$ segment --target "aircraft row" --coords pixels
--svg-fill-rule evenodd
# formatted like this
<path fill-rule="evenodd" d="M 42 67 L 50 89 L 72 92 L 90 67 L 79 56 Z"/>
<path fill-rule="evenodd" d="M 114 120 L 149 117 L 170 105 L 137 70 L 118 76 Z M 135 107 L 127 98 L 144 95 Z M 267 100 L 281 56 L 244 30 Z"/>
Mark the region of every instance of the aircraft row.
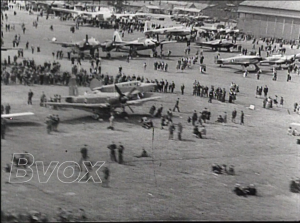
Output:
<path fill-rule="evenodd" d="M 223 65 L 241 65 L 245 70 L 249 65 L 254 65 L 255 67 L 255 71 L 257 71 L 261 69 L 257 66 L 260 65 L 273 65 L 281 67 L 283 65 L 290 65 L 296 62 L 296 60 L 300 61 L 300 53 L 293 55 L 274 55 L 267 57 L 264 58 L 258 55 L 239 55 L 232 57 L 222 59 L 218 59 L 214 62 L 220 66 Z"/>

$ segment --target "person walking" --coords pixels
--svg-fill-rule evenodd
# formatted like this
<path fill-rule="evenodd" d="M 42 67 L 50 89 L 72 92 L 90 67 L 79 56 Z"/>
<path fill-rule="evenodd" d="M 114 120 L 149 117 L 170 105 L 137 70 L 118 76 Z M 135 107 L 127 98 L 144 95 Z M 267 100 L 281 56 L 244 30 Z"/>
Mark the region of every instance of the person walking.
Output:
<path fill-rule="evenodd" d="M 118 163 L 121 164 L 123 163 L 123 156 L 124 146 L 120 143 L 122 142 L 119 142 L 118 151 Z"/>
<path fill-rule="evenodd" d="M 237 112 L 235 108 L 232 112 L 232 119 L 231 119 L 233 123 L 235 123 L 235 119 L 237 115 Z"/>
<path fill-rule="evenodd" d="M 116 148 L 117 150 L 117 147 L 115 143 L 113 141 L 112 144 L 111 144 L 107 147 L 110 151 L 110 155 L 111 161 L 116 162 L 117 162 L 115 151 Z"/>
<path fill-rule="evenodd" d="M 179 98 L 178 98 L 173 109 L 174 112 L 176 108 L 178 111 L 179 112 L 180 112 L 179 107 Z"/>
<path fill-rule="evenodd" d="M 102 183 L 102 187 L 108 187 L 109 180 L 110 174 L 110 169 L 109 171 L 108 167 L 104 167 L 103 169 L 104 179 L 103 177 L 104 181 Z"/>
<path fill-rule="evenodd" d="M 241 111 L 241 115 L 240 124 L 243 125 L 244 125 L 244 113 L 245 112 Z"/>
<path fill-rule="evenodd" d="M 114 130 L 114 116 L 112 112 L 111 115 L 109 119 L 110 125 L 108 128 L 109 129 Z"/>
<path fill-rule="evenodd" d="M 31 104 L 32 106 L 32 98 L 34 94 L 31 89 L 30 89 L 28 93 L 28 104 Z"/>
<path fill-rule="evenodd" d="M 183 127 L 181 123 L 179 121 L 178 126 L 178 140 L 180 140 L 181 142 L 182 138 L 182 133 Z"/>

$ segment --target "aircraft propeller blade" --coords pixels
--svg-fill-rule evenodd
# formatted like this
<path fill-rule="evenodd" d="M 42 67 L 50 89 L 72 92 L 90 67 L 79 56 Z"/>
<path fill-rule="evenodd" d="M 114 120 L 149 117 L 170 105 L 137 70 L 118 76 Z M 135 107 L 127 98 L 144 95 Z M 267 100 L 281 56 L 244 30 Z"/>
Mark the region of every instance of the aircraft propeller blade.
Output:
<path fill-rule="evenodd" d="M 128 94 L 127 97 L 129 98 L 131 95 L 136 89 L 137 88 L 133 88 Z"/>
<path fill-rule="evenodd" d="M 127 105 L 129 109 L 130 109 L 132 113 L 134 113 L 133 109 L 128 105 Z"/>
<path fill-rule="evenodd" d="M 119 95 L 121 97 L 125 96 L 121 91 L 117 85 L 115 83 L 115 88 Z"/>

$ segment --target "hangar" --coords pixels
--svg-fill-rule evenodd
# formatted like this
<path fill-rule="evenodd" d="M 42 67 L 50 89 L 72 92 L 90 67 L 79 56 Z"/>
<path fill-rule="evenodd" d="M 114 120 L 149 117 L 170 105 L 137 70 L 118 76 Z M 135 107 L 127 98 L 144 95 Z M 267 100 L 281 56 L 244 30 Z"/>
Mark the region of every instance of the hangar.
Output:
<path fill-rule="evenodd" d="M 240 3 L 238 9 L 238 28 L 244 32 L 258 37 L 269 37 L 280 38 L 290 40 L 300 39 L 300 1 L 245 1 Z"/>

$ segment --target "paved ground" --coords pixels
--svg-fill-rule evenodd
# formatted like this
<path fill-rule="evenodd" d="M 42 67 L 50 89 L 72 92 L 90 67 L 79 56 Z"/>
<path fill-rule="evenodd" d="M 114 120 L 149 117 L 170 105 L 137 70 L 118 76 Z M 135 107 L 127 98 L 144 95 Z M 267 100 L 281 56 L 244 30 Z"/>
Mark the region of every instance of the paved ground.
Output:
<path fill-rule="evenodd" d="M 39 99 L 43 90 L 47 96 L 57 94 L 66 95 L 69 88 L 60 86 L 23 86 L 17 85 L 1 86 L 1 103 L 11 103 L 12 112 L 34 111 L 35 116 L 11 121 L 5 140 L 1 141 L 1 167 L 10 162 L 11 154 L 26 151 L 34 155 L 36 161 L 43 161 L 46 166 L 52 161 L 78 161 L 80 157 L 79 150 L 84 144 L 88 145 L 90 157 L 95 161 L 105 161 L 111 172 L 110 188 L 103 188 L 95 183 L 80 184 L 76 183 L 64 184 L 53 177 L 45 184 L 38 183 L 37 173 L 29 182 L 18 184 L 7 184 L 9 174 L 3 173 L 1 182 L 2 210 L 37 210 L 54 216 L 57 207 L 76 208 L 84 208 L 89 219 L 94 220 L 254 220 L 300 220 L 300 195 L 289 193 L 289 182 L 292 177 L 299 177 L 300 163 L 300 147 L 296 143 L 296 138 L 286 135 L 290 122 L 299 122 L 299 116 L 292 112 L 294 102 L 299 101 L 300 89 L 300 77 L 292 73 L 292 82 L 286 82 L 286 71 L 278 71 L 278 81 L 273 82 L 269 67 L 262 67 L 265 71 L 260 80 L 256 80 L 254 73 L 244 78 L 238 67 L 218 68 L 213 62 L 214 52 L 204 51 L 207 74 L 199 74 L 199 64 L 183 72 L 176 72 L 175 68 L 178 57 L 184 55 L 185 42 L 166 46 L 165 50 L 171 49 L 173 57 L 163 60 L 169 64 L 169 72 L 153 71 L 153 64 L 156 59 L 145 57 L 136 58 L 127 63 L 120 53 L 111 53 L 118 59 L 102 60 L 102 69 L 104 73 L 117 74 L 120 64 L 126 74 L 142 75 L 151 79 L 165 79 L 176 83 L 175 93 L 159 94 L 163 98 L 155 103 L 156 107 L 163 103 L 165 110 L 174 106 L 176 99 L 180 97 L 181 113 L 175 113 L 174 123 L 183 122 L 183 141 L 168 140 L 168 131 L 159 129 L 160 120 L 154 119 L 154 138 L 152 142 L 152 132 L 141 127 L 138 120 L 147 113 L 152 104 L 148 103 L 141 107 L 135 107 L 128 121 L 117 119 L 115 132 L 107 130 L 108 120 L 105 116 L 103 122 L 95 122 L 86 111 L 74 110 L 51 110 L 39 106 Z M 20 11 L 15 17 L 8 11 L 9 20 L 16 25 L 16 31 L 4 34 L 5 46 L 12 46 L 12 39 L 15 34 L 21 34 L 21 48 L 29 39 L 30 45 L 40 45 L 42 52 L 38 54 L 25 51 L 25 58 L 34 58 L 39 64 L 52 59 L 51 52 L 58 50 L 59 46 L 49 44 L 47 40 L 53 37 L 63 41 L 84 39 L 86 34 L 97 38 L 101 41 L 112 38 L 113 30 L 103 30 L 95 28 L 81 27 L 73 35 L 69 30 L 71 22 L 61 22 L 56 19 L 40 18 L 37 30 L 31 25 L 36 17 Z M 191 93 L 193 80 L 199 80 L 202 84 L 229 89 L 231 81 L 240 85 L 240 91 L 234 104 L 217 102 L 208 103 L 207 98 L 193 97 Z M 186 120 L 194 110 L 201 111 L 206 107 L 212 112 L 211 122 L 207 126 L 207 138 L 202 140 L 192 137 L 192 126 Z M 284 108 L 262 109 L 262 99 L 255 98 L 255 87 L 268 85 L 270 96 L 283 96 L 285 100 Z M 121 165 L 110 162 L 107 146 L 112 140 L 123 143 L 125 147 L 124 157 L 126 164 Z M 226 111 L 230 121 L 230 114 L 235 107 L 238 112 L 238 120 L 242 109 L 245 113 L 245 126 L 229 122 L 224 125 L 214 123 L 218 115 Z M 259 196 L 246 198 L 236 196 L 232 191 L 235 183 L 248 184 L 255 183 Z M 59 114 L 61 121 L 58 133 L 47 135 L 45 122 L 46 116 L 53 113 Z M 216 176 L 211 171 L 212 163 L 235 165 L 236 176 L 221 175 Z M 28 88 L 34 91 L 33 106 L 26 105 Z M 133 157 L 141 153 L 142 148 L 146 149 L 153 157 L 140 159 Z M 70 61 L 64 59 L 60 61 L 63 70 L 71 70 Z M 128 40 L 143 36 L 142 33 L 126 34 L 124 39 Z M 22 21 L 27 25 L 26 36 L 21 33 L 21 26 Z M 1 52 L 2 60 L 9 54 L 13 56 L 16 51 Z M 182 82 L 186 87 L 186 94 L 182 96 L 179 92 Z M 221 56 L 225 58 L 236 54 L 223 52 Z M 246 109 L 250 104 L 255 105 L 255 110 Z M 89 63 L 85 60 L 82 67 L 89 68 Z M 243 45 L 250 49 L 251 44 L 244 41 Z M 148 65 L 147 70 L 143 71 L 144 60 Z M 55 25 L 52 33 L 49 28 L 51 24 Z M 78 90 L 82 93 L 87 89 L 82 87 Z M 288 50 L 288 54 L 297 52 Z M 193 48 L 192 55 L 197 51 Z"/>

